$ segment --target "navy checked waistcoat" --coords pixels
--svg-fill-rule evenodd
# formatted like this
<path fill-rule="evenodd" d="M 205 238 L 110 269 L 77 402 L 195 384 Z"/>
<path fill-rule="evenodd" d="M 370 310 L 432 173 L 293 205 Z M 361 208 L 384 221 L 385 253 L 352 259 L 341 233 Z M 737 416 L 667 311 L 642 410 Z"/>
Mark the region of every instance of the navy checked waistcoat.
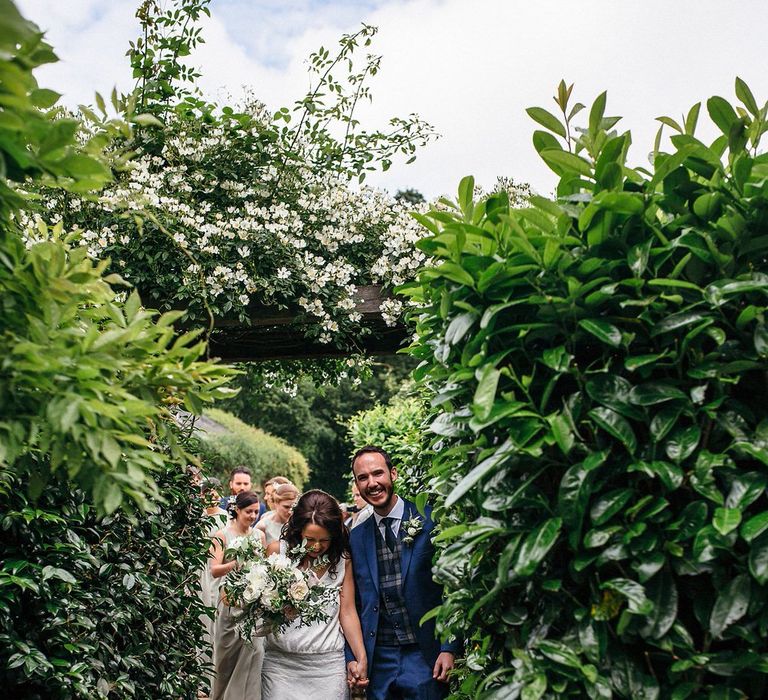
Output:
<path fill-rule="evenodd" d="M 402 594 L 401 549 L 403 544 L 398 536 L 396 539 L 396 546 L 393 552 L 389 550 L 378 526 L 374 523 L 378 564 L 380 599 L 380 613 L 377 637 L 377 643 L 387 646 L 413 644 L 417 642 L 416 636 L 408 614 Z"/>

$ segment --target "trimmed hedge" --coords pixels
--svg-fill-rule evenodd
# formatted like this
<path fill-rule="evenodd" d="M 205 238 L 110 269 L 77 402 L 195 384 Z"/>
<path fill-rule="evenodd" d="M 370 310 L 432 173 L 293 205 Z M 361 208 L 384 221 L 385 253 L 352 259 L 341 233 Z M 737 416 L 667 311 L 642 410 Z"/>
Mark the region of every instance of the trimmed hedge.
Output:
<path fill-rule="evenodd" d="M 278 475 L 285 476 L 301 489 L 309 476 L 309 467 L 305 458 L 300 452 L 281 439 L 243 422 L 232 414 L 216 409 L 205 411 L 205 416 L 227 430 L 220 432 L 198 432 L 199 444 L 199 453 L 204 465 L 204 471 L 215 474 L 221 478 L 224 485 L 228 482 L 229 474 L 232 469 L 239 466 L 246 466 L 251 471 L 254 485 L 266 478 Z"/>

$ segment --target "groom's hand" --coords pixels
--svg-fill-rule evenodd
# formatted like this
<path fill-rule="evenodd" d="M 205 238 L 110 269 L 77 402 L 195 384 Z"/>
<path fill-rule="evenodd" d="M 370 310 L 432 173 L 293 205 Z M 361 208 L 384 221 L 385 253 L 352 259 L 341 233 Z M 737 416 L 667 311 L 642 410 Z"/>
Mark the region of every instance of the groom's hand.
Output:
<path fill-rule="evenodd" d="M 348 661 L 347 668 L 347 682 L 349 687 L 352 688 L 366 687 L 368 684 L 366 669 L 365 665 L 359 664 L 356 660 Z"/>
<path fill-rule="evenodd" d="M 443 682 L 447 682 L 449 673 L 454 667 L 454 654 L 450 652 L 441 652 L 438 656 L 435 663 L 433 671 L 433 678 L 438 681 Z"/>

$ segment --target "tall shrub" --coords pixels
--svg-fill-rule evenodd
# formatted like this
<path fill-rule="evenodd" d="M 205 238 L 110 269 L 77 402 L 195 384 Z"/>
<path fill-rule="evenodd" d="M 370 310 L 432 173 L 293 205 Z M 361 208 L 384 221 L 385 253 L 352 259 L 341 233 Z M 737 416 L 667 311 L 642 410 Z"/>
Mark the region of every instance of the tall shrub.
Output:
<path fill-rule="evenodd" d="M 695 137 L 699 104 L 680 122 L 661 118 L 674 132 L 670 153 L 655 147 L 651 170 L 626 166 L 630 134 L 614 130 L 619 118 L 605 116 L 606 94 L 598 96 L 582 125 L 574 121 L 584 105 L 570 105 L 571 88 L 561 83 L 556 98 L 562 117 L 536 107 L 528 112 L 543 128 L 532 139 L 543 160 L 560 176 L 556 201 L 532 196 L 529 207 L 512 209 L 503 193 L 475 202 L 471 178 L 460 183 L 458 204 L 420 219 L 432 235 L 420 246 L 437 261 L 407 291 L 419 305 L 417 339 L 410 351 L 423 361 L 415 374 L 434 391 L 432 480 L 439 494 L 440 550 L 435 569 L 448 594 L 438 616 L 441 629 L 469 639 L 462 692 L 474 697 L 711 698 L 765 697 L 768 620 L 768 405 L 766 401 L 768 274 L 768 154 L 760 154 L 760 138 L 768 128 L 768 106 L 759 107 L 745 83 L 736 80 L 737 108 L 719 96 L 707 101 L 707 111 L 722 135 L 709 145 Z"/>
<path fill-rule="evenodd" d="M 160 315 L 142 308 L 138 295 L 116 291 L 125 284 L 118 276 L 104 276 L 106 261 L 96 261 L 73 243 L 62 226 L 37 226 L 34 244 L 23 224 L 25 211 L 41 201 L 28 190 L 43 182 L 51 189 L 89 198 L 112 176 L 104 150 L 115 133 L 132 136 L 128 121 L 111 119 L 89 130 L 54 106 L 59 94 L 38 86 L 32 69 L 57 59 L 37 27 L 24 19 L 10 0 L 0 0 L 0 514 L 0 683 L 7 697 L 41 699 L 155 697 L 188 697 L 197 691 L 203 671 L 194 652 L 203 634 L 195 585 L 205 546 L 196 493 L 185 470 L 190 456 L 171 414 L 179 404 L 198 414 L 204 404 L 232 392 L 224 387 L 230 370 L 198 359 L 205 349 L 193 333 L 177 336 L 172 325 L 181 314 Z"/>
<path fill-rule="evenodd" d="M 427 471 L 427 459 L 423 452 L 424 442 L 423 433 L 426 410 L 422 399 L 414 396 L 409 397 L 397 396 L 385 404 L 379 404 L 367 410 L 356 413 L 348 420 L 348 439 L 351 444 L 353 454 L 358 449 L 366 445 L 375 445 L 381 447 L 387 451 L 398 471 L 398 478 L 395 485 L 398 494 L 412 499 L 424 492 L 424 482 Z"/>
<path fill-rule="evenodd" d="M 34 503 L 29 499 L 22 479 L 13 479 L 0 490 L 0 545 L 4 560 L 0 574 L 0 680 L 6 697 L 29 700 L 192 698 L 207 684 L 197 651 L 204 644 L 200 616 L 206 611 L 197 595 L 199 572 L 208 554 L 198 492 L 185 469 L 166 469 L 155 477 L 165 502 L 162 507 L 134 519 L 121 510 L 109 516 L 100 516 L 83 491 L 72 488 L 62 473 L 55 476 Z"/>

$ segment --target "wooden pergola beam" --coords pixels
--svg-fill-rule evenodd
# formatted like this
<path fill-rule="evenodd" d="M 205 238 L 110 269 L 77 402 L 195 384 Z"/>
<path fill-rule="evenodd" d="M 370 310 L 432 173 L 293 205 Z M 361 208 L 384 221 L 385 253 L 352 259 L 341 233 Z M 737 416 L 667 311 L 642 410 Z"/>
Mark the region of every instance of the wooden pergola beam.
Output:
<path fill-rule="evenodd" d="M 230 362 L 244 362 L 297 359 L 317 359 L 327 357 L 345 357 L 353 354 L 380 355 L 392 354 L 405 345 L 409 333 L 405 326 L 387 327 L 381 315 L 380 305 L 383 300 L 380 286 L 371 285 L 358 287 L 358 300 L 354 310 L 362 315 L 361 326 L 364 332 L 347 346 L 340 348 L 335 345 L 306 340 L 305 333 L 310 324 L 296 322 L 296 315 L 289 310 L 254 305 L 248 306 L 249 323 L 245 324 L 235 319 L 215 319 L 213 332 L 209 340 L 209 355 Z"/>

